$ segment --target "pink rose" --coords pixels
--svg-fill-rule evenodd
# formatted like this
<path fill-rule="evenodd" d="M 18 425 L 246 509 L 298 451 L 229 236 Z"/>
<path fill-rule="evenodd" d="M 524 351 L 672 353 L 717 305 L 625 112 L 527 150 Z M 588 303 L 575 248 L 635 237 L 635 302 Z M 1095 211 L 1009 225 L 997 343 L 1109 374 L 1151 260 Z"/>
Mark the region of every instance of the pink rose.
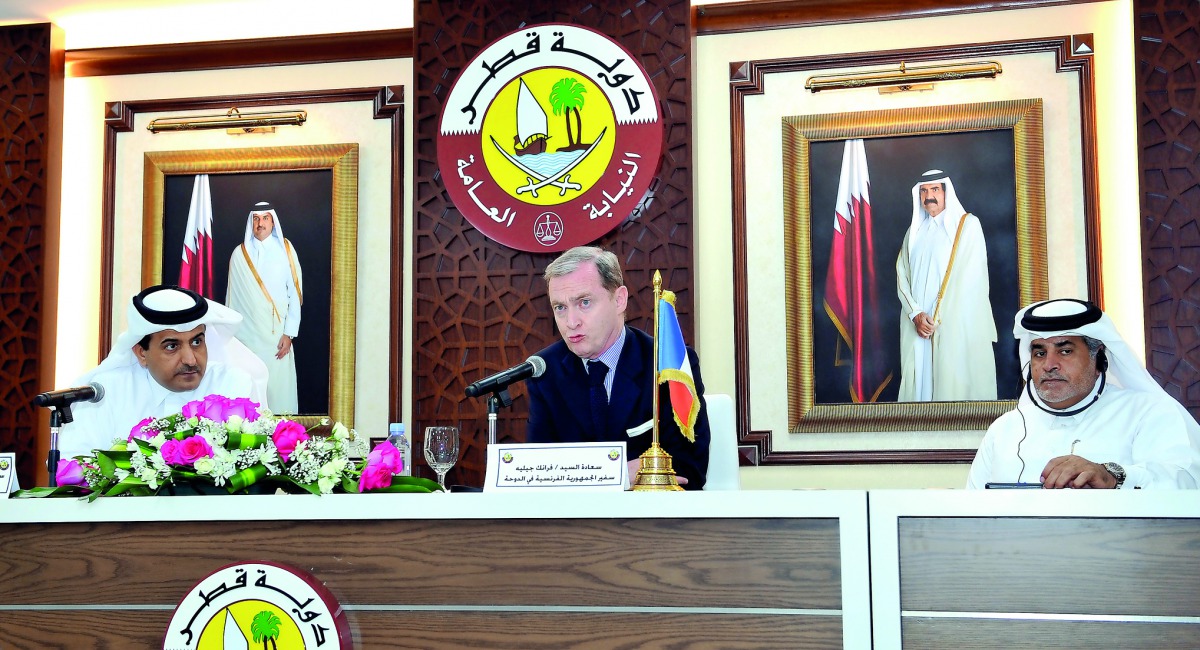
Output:
<path fill-rule="evenodd" d="M 135 439 L 149 440 L 155 437 L 157 432 L 145 428 L 155 419 L 151 417 L 147 417 L 133 426 L 126 441 L 132 441 Z"/>
<path fill-rule="evenodd" d="M 281 460 L 287 462 L 298 444 L 310 439 L 303 425 L 290 420 L 281 420 L 277 425 L 272 435 L 272 439 L 279 453 Z"/>
<path fill-rule="evenodd" d="M 200 436 L 191 436 L 181 441 L 173 439 L 169 439 L 159 448 L 165 462 L 171 465 L 182 466 L 194 465 L 195 461 L 201 458 L 212 457 L 213 451 L 207 440 Z"/>
<path fill-rule="evenodd" d="M 248 398 L 242 397 L 242 398 L 227 399 L 226 419 L 232 416 L 238 416 L 248 422 L 253 422 L 257 420 L 259 416 L 258 408 L 260 404 Z"/>
<path fill-rule="evenodd" d="M 194 465 L 195 461 L 201 458 L 209 457 L 213 457 L 213 451 L 207 440 L 201 436 L 192 436 L 181 441 L 180 448 L 180 453 L 186 465 Z"/>
<path fill-rule="evenodd" d="M 392 473 L 388 467 L 382 464 L 371 464 L 369 460 L 361 474 L 358 486 L 360 492 L 378 488 L 387 487 L 391 485 Z"/>
<path fill-rule="evenodd" d="M 87 487 L 86 481 L 84 477 L 83 468 L 77 459 L 63 459 L 58 462 L 56 473 L 56 485 L 61 486 L 75 485 Z"/>
<path fill-rule="evenodd" d="M 212 416 L 213 404 L 213 398 L 218 396 L 211 395 L 201 400 L 197 400 L 187 403 L 182 407 L 181 412 L 184 418 L 190 418 L 194 417 L 210 419 L 216 419 Z"/>
<path fill-rule="evenodd" d="M 398 449 L 389 441 L 385 440 L 379 444 L 369 453 L 366 465 L 369 466 L 381 464 L 393 474 L 398 474 L 402 472 L 404 468 L 403 453 Z"/>
<path fill-rule="evenodd" d="M 181 442 L 172 438 L 166 440 L 160 448 L 161 453 L 165 462 L 170 465 L 182 465 L 186 464 L 183 459 L 181 447 Z"/>
<path fill-rule="evenodd" d="M 185 418 L 198 417 L 222 423 L 226 422 L 231 416 L 236 415 L 248 421 L 255 421 L 258 416 L 257 410 L 258 404 L 247 398 L 232 399 L 219 395 L 214 394 L 197 401 L 186 403 L 182 409 L 182 413 Z"/>

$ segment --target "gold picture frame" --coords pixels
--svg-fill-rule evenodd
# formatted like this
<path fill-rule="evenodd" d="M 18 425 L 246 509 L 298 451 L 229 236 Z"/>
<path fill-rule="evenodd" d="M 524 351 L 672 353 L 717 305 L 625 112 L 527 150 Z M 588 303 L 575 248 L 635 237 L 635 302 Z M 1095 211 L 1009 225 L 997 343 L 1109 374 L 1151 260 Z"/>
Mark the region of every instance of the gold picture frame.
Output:
<path fill-rule="evenodd" d="M 1016 400 L 944 402 L 817 403 L 815 397 L 813 298 L 814 293 L 810 148 L 813 142 L 983 131 L 1011 130 L 1016 194 L 1016 264 L 1019 305 L 1048 297 L 1045 186 L 1041 99 L 1024 99 L 969 104 L 785 117 L 783 129 L 785 276 L 789 431 L 795 433 L 875 430 L 947 430 L 984 428 L 998 416 L 1014 407 Z M 997 329 L 1003 333 L 1006 323 L 996 322 Z"/>
<path fill-rule="evenodd" d="M 308 425 L 317 424 L 324 416 L 354 427 L 358 201 L 359 145 L 353 143 L 273 147 L 146 152 L 144 156 L 142 246 L 142 286 L 162 283 L 164 215 L 166 177 L 172 175 L 225 174 L 312 170 L 329 170 L 332 174 L 332 195 L 330 257 L 329 330 L 329 390 L 328 413 L 298 415 L 296 419 Z"/>

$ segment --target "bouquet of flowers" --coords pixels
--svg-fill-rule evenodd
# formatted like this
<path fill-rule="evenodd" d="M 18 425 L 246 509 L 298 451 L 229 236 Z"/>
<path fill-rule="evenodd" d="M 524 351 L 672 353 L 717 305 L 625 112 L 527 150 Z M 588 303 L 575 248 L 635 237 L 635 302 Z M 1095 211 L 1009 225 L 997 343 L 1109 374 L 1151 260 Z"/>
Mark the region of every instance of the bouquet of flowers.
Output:
<path fill-rule="evenodd" d="M 368 452 L 364 461 L 356 465 L 350 458 L 367 453 L 366 441 L 339 422 L 309 429 L 296 421 L 275 417 L 250 399 L 213 395 L 184 405 L 181 412 L 160 418 L 146 418 L 134 426 L 125 440 L 116 439 L 111 449 L 60 461 L 56 472 L 58 487 L 28 489 L 13 496 L 35 497 L 65 494 L 86 494 L 91 501 L 101 496 L 154 495 L 178 485 L 213 485 L 233 493 L 243 492 L 252 485 L 274 485 L 289 492 L 306 492 L 319 495 L 334 492 L 429 492 L 441 488 L 432 480 L 398 475 L 403 471 L 403 455 L 392 443 L 384 441 Z"/>

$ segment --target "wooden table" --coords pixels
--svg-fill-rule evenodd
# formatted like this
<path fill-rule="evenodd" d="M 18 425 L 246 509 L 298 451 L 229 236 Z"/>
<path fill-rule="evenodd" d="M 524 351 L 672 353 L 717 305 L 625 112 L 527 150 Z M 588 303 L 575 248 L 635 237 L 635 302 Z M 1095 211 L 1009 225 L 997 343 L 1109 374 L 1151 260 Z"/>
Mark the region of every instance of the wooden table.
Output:
<path fill-rule="evenodd" d="M 1195 648 L 1200 647 L 1200 491 L 1070 490 L 930 491 L 873 491 L 869 493 L 874 644 L 876 648 Z"/>
<path fill-rule="evenodd" d="M 347 612 L 356 647 L 450 648 L 471 647 L 536 649 L 644 647 L 741 648 L 871 647 L 866 492 L 756 492 L 663 494 L 444 494 L 193 496 L 101 499 L 91 504 L 73 499 L 0 501 L 0 636 L 4 648 L 158 647 L 176 603 L 204 576 L 232 562 L 267 560 L 301 568 L 325 583 Z"/>

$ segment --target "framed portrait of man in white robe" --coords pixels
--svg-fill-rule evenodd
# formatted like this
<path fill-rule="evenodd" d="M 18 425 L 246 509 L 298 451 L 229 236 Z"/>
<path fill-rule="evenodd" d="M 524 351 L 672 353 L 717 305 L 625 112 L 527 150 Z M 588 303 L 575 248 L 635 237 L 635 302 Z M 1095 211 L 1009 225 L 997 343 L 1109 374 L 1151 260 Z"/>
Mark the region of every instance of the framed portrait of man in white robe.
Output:
<path fill-rule="evenodd" d="M 1050 295 L 1089 297 L 1101 290 L 1091 36 L 1083 34 L 1043 39 L 733 62 L 729 67 L 730 91 L 735 379 L 741 441 L 757 446 L 761 463 L 961 462 L 974 456 L 975 433 L 1011 407 L 1021 373 L 1008 332 L 1017 307 Z M 902 309 L 900 253 L 920 211 L 914 193 L 924 172 L 935 170 L 954 185 L 959 213 L 940 221 L 947 257 L 959 235 L 987 257 L 969 274 L 963 260 L 983 258 L 967 251 L 955 261 L 946 292 L 978 287 L 988 294 L 967 318 L 953 319 L 983 333 L 986 348 L 957 355 L 958 368 L 995 367 L 991 393 L 973 397 L 901 394 L 904 377 L 902 316 L 915 340 L 911 301 Z M 872 224 L 873 270 L 840 276 L 844 286 L 872 276 L 876 301 L 851 311 L 830 303 L 835 229 L 852 223 L 837 214 L 844 158 L 850 141 L 857 141 L 867 165 Z M 965 64 L 995 64 L 995 78 L 956 79 L 952 73 L 921 89 L 900 80 L 891 88 L 857 85 L 855 75 L 882 79 L 907 67 Z M 882 373 L 856 385 L 850 379 L 861 361 L 879 362 Z M 938 295 L 942 273 L 924 272 L 923 295 Z M 875 316 L 877 334 L 851 331 L 860 315 Z M 845 87 L 814 89 L 810 81 L 849 77 Z M 944 336 L 951 318 L 940 313 Z"/>
<path fill-rule="evenodd" d="M 935 385 L 942 371 L 959 374 L 953 381 L 964 382 L 972 368 L 987 368 L 984 396 L 952 400 L 935 391 L 928 409 L 948 409 L 963 417 L 988 417 L 1018 395 L 1021 373 L 1013 339 L 996 335 L 1019 306 L 1044 297 L 1047 292 L 1043 158 L 1026 142 L 1041 142 L 1041 100 L 1027 100 L 855 113 L 855 128 L 845 129 L 846 114 L 787 117 L 783 129 L 785 158 L 796 162 L 783 178 L 785 244 L 793 261 L 786 275 L 789 387 L 793 426 L 799 427 L 809 414 L 818 419 L 823 411 L 918 400 L 906 396 L 903 381 L 911 381 L 913 357 L 903 352 L 914 340 L 906 295 L 912 292 L 900 270 L 909 268 L 909 241 L 923 212 L 914 190 L 923 171 L 938 168 L 935 177 L 952 179 L 958 214 L 948 215 L 939 230 L 954 261 L 930 274 L 929 302 L 936 300 L 940 332 L 934 337 L 932 373 Z M 864 154 L 856 160 L 864 180 L 853 216 L 839 206 L 850 159 L 843 152 L 860 135 Z M 975 225 L 974 243 L 964 237 L 960 224 Z M 849 292 L 856 304 L 842 307 L 836 294 Z M 842 259 L 838 247 L 855 247 Z"/>
<path fill-rule="evenodd" d="M 230 278 L 231 261 L 247 235 L 247 220 L 257 202 L 269 200 L 278 216 L 278 223 L 297 261 L 303 265 L 300 331 L 294 342 L 298 415 L 315 421 L 324 416 L 351 422 L 354 410 L 355 320 L 357 233 L 357 144 L 336 144 L 223 150 L 146 152 L 145 195 L 143 219 L 143 283 L 178 282 L 189 232 L 189 214 L 198 176 L 206 174 L 210 209 L 212 283 L 207 289 L 208 297 L 224 303 Z"/>

